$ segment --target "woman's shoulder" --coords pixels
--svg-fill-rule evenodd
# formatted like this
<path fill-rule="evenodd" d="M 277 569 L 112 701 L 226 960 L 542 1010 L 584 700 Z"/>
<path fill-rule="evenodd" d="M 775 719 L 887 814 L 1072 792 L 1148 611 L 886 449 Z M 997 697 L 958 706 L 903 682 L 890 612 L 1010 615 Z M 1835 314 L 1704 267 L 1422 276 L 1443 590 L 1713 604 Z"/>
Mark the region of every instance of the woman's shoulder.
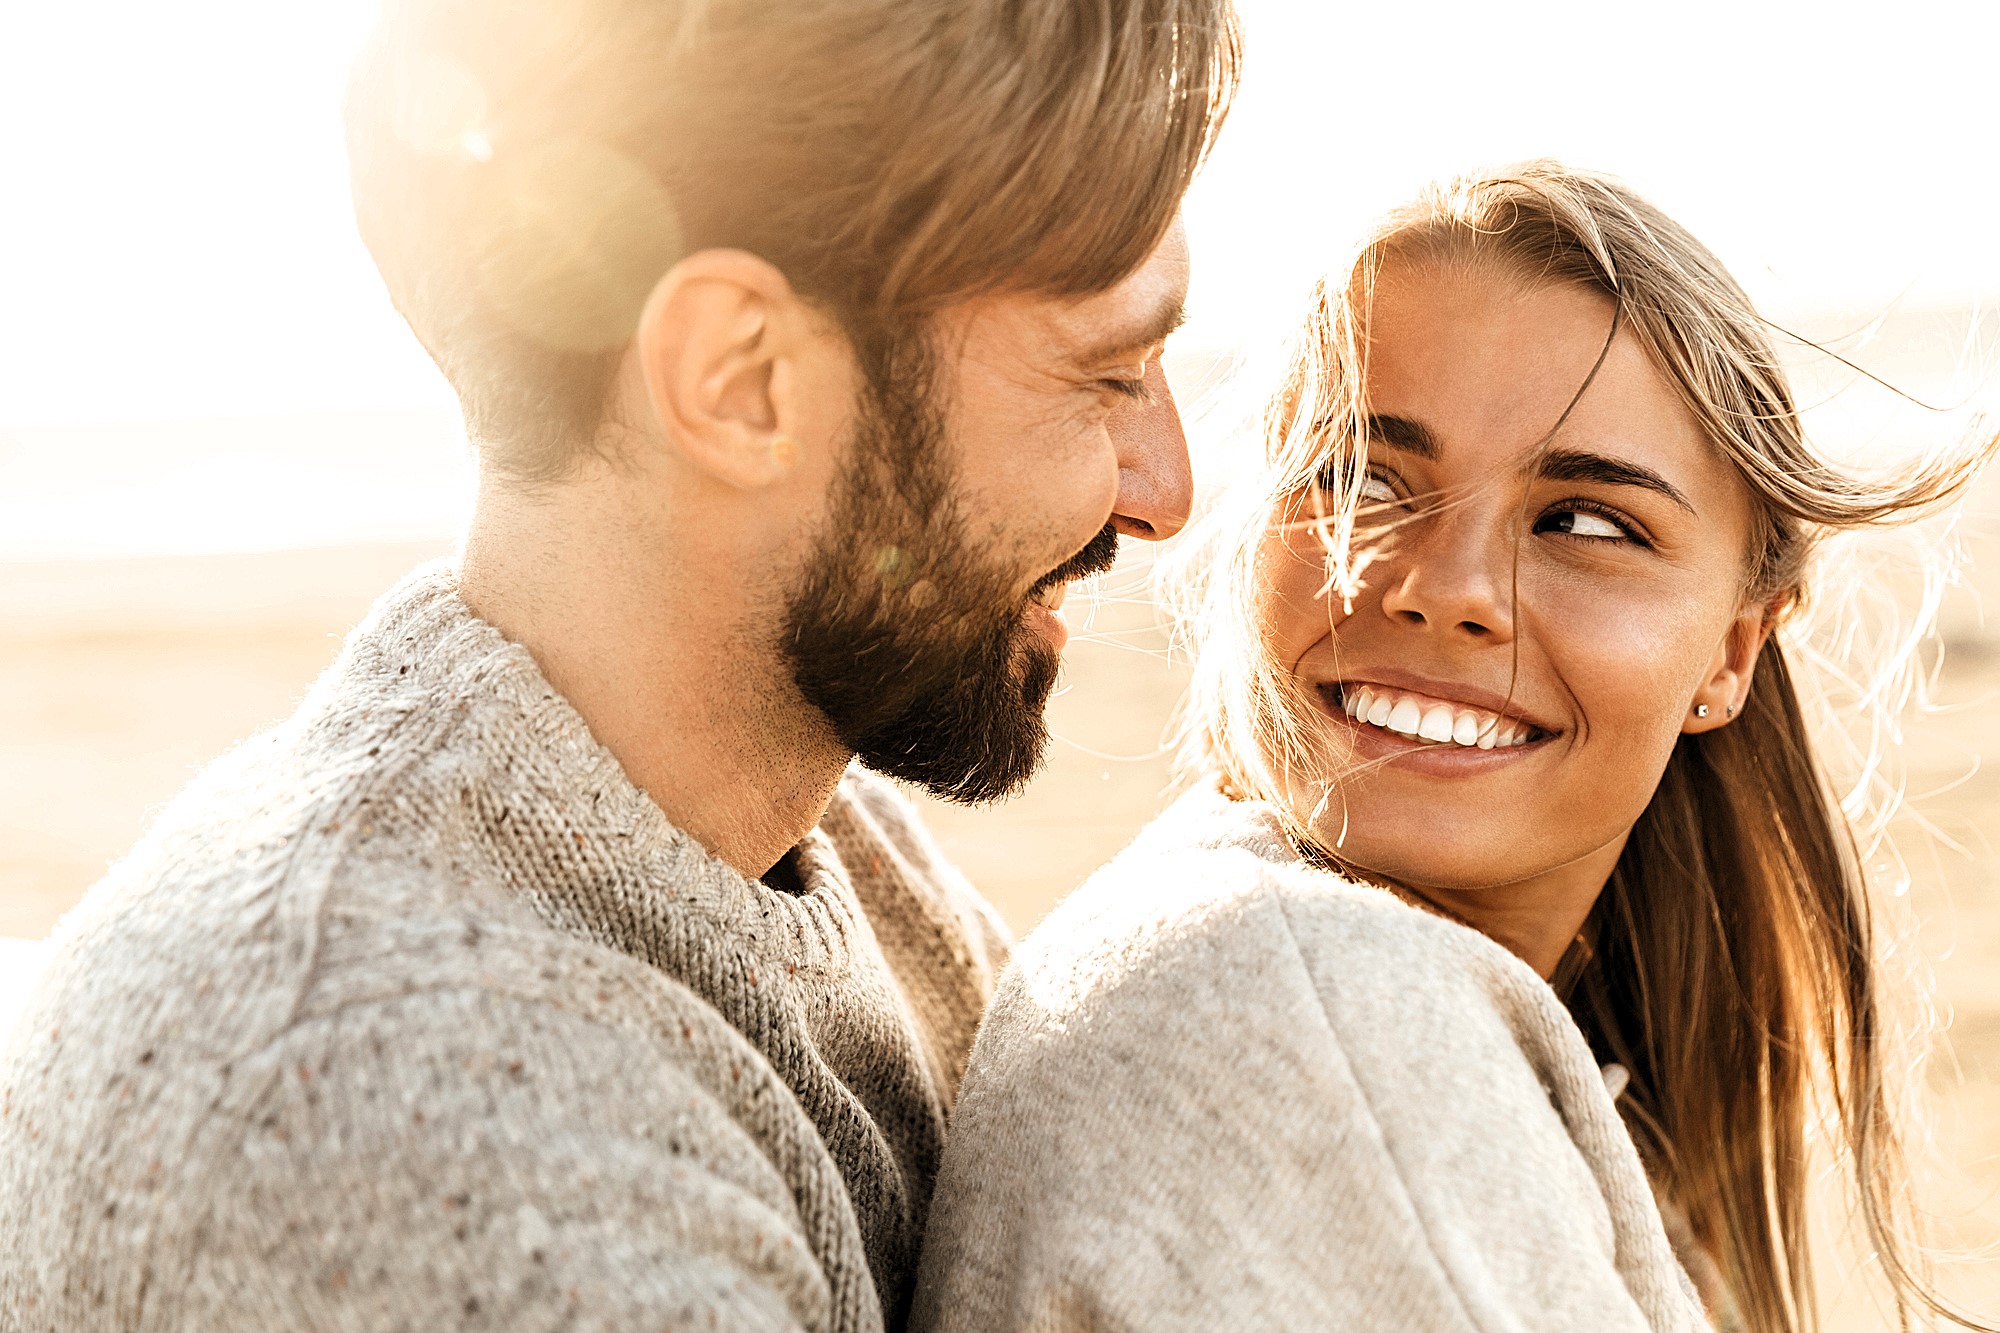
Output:
<path fill-rule="evenodd" d="M 1175 805 L 1020 945 L 982 1026 L 956 1108 L 927 1239 L 919 1310 L 986 1309 L 1045 1293 L 1080 1293 L 1120 1319 L 1166 1329 L 1283 1323 L 1463 1326 L 1466 1309 L 1573 1310 L 1577 1318 L 1536 1326 L 1603 1329 L 1641 1326 L 1619 1268 L 1624 1248 L 1672 1276 L 1641 1170 L 1583 1039 L 1546 983 L 1493 941 L 1379 890 L 1302 863 L 1269 810 L 1201 792 Z M 1147 1308 L 1127 1312 L 1125 1294 L 1142 1292 Z"/>
<path fill-rule="evenodd" d="M 1022 1086 L 1073 1079 L 1083 1071 L 1145 1070 L 1142 1085 L 1167 1077 L 1184 1082 L 1189 1100 L 1240 1108 L 1242 1084 L 1201 1071 L 1261 1067 L 1271 1076 L 1309 1068 L 1348 1087 L 1356 1102 L 1415 1113 L 1448 1097 L 1500 1121 L 1551 1115 L 1551 1102 L 1587 1102 L 1614 1119 L 1593 1054 L 1562 1002 L 1540 976 L 1505 948 L 1471 928 L 1304 861 L 1291 847 L 1272 810 L 1209 792 L 1185 798 L 1058 909 L 1019 946 L 981 1029 L 968 1084 L 1020 1078 Z M 1553 1121 L 1551 1143 L 1568 1137 Z"/>
<path fill-rule="evenodd" d="M 1409 1020 L 1416 1009 L 1457 1010 L 1467 1003 L 1555 1000 L 1537 976 L 1507 950 L 1472 929 L 1414 906 L 1387 891 L 1306 862 L 1292 846 L 1274 809 L 1260 802 L 1236 801 L 1207 786 L 1182 797 L 1063 903 L 1021 944 L 1014 959 L 1018 978 L 1051 1002 L 1102 1006 L 1159 989 L 1182 993 L 1222 986 L 1241 996 L 1293 986 L 1355 998 L 1377 990 L 1395 995 Z"/>

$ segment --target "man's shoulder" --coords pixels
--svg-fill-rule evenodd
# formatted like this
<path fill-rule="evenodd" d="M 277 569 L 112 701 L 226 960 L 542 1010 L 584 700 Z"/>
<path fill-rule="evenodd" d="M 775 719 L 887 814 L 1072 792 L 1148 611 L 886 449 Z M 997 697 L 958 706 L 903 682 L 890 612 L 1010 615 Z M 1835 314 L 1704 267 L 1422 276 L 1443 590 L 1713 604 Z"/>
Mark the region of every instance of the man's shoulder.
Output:
<path fill-rule="evenodd" d="M 61 923 L 0 1062 L 9 1116 L 0 1121 L 0 1219 L 43 1256 L 87 1244 L 105 1273 L 128 1271 L 116 1219 L 193 1247 L 190 1209 L 219 1208 L 261 1218 L 298 1216 L 268 1194 L 284 1168 L 333 1189 L 326 1205 L 357 1225 L 387 1226 L 465 1193 L 452 1165 L 475 1140 L 508 1169 L 545 1175 L 561 1160 L 580 1170 L 651 1171 L 655 1141 L 686 1151 L 698 1176 L 782 1216 L 794 1209 L 773 1159 L 830 1171 L 810 1150 L 813 1130 L 770 1062 L 706 999 L 672 974 L 540 916 L 497 868 L 419 827 L 453 820 L 417 785 L 384 771 L 372 777 L 277 783 L 262 808 L 234 807 L 206 779 L 160 831 Z M 232 1253 L 248 1253 L 249 1236 L 231 1234 Z"/>
<path fill-rule="evenodd" d="M 308 765 L 289 769 L 281 736 L 260 738 L 222 761 L 162 815 L 153 831 L 59 922 L 23 1018 L 62 1029 L 77 1040 L 69 1059 L 93 1064 L 152 1052 L 164 1067 L 167 1048 L 202 1053 L 196 1064 L 218 1069 L 266 1047 L 298 1041 L 295 1033 L 341 1010 L 370 1006 L 407 1015 L 430 995 L 479 989 L 526 1003 L 566 1004 L 568 996 L 624 989 L 605 980 L 611 973 L 658 976 L 631 958 L 544 921 L 484 855 L 472 855 L 436 822 L 439 803 L 406 771 L 331 772 Z"/>
<path fill-rule="evenodd" d="M 220 756 L 164 808 L 139 840 L 60 922 L 52 942 L 57 957 L 123 951 L 158 955 L 201 973 L 235 946 L 292 954 L 303 967 L 307 945 L 393 927 L 392 922 L 517 915 L 472 866 L 452 852 L 452 821 L 433 818 L 477 786 L 482 759 L 476 750 L 453 745 L 450 701 L 413 691 L 371 701 L 353 698 L 344 654 L 293 716 Z"/>
<path fill-rule="evenodd" d="M 391 859 L 333 867 L 334 893 L 310 894 L 296 877 L 260 909 L 249 894 L 228 914 L 195 909 L 172 931 L 117 913 L 64 939 L 0 1065 L 8 1113 L 0 1123 L 0 1228 L 14 1238 L 14 1262 L 0 1262 L 0 1292 L 61 1264 L 77 1281 L 41 1294 L 59 1306 L 77 1284 L 119 1287 L 150 1271 L 154 1303 L 189 1313 L 212 1301 L 240 1315 L 240 1283 L 254 1279 L 295 1295 L 312 1287 L 363 1322 L 438 1303 L 425 1280 L 452 1290 L 451 1301 L 490 1301 L 529 1265 L 548 1264 L 552 1287 L 529 1302 L 559 1310 L 572 1283 L 606 1309 L 651 1316 L 661 1295 L 612 1259 L 591 1259 L 601 1234 L 652 1264 L 653 1284 L 692 1282 L 686 1254 L 731 1247 L 733 1234 L 802 1235 L 798 1196 L 835 1197 L 839 1176 L 775 1068 L 717 1009 L 679 981 L 620 952 L 552 928 L 479 892 L 423 892 L 415 864 Z M 777 1265 L 803 1311 L 825 1302 L 824 1281 L 800 1247 Z M 401 878 L 409 891 L 392 903 L 383 883 Z M 338 893 L 340 881 L 369 883 L 368 895 Z"/>
<path fill-rule="evenodd" d="M 129 1058 L 165 1069 L 168 1049 L 204 1052 L 191 1066 L 217 1069 L 271 1043 L 321 1011 L 506 977 L 544 988 L 578 959 L 610 953 L 538 919 L 493 851 L 493 832 L 525 812 L 492 795 L 507 758 L 484 739 L 498 709 L 460 687 L 467 672 L 439 673 L 434 635 L 412 633 L 407 622 L 440 602 L 436 571 L 421 571 L 382 600 L 292 716 L 215 760 L 163 810 L 141 839 L 57 926 L 23 1017 L 78 1039 L 67 1052 L 43 1051 L 48 1070 Z"/>

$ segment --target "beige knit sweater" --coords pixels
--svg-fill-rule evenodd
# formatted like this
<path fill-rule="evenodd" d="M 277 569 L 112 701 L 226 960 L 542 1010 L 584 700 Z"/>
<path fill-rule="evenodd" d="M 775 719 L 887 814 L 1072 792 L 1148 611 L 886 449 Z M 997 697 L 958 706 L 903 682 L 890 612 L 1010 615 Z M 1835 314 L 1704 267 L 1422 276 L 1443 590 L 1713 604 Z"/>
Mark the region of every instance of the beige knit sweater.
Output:
<path fill-rule="evenodd" d="M 1264 1329 L 1582 1333 L 1703 1328 L 1699 1305 L 1670 1248 L 1643 1169 L 1585 1041 L 1554 994 L 1525 964 L 1481 934 L 1300 862 L 1268 806 L 1230 802 L 1210 789 L 1185 797 L 1020 945 L 974 1046 L 934 1199 L 912 1327 L 936 1333 L 1086 1330 L 1180 1333 Z"/>
<path fill-rule="evenodd" d="M 291 720 L 215 764 L 59 927 L 48 966 L 0 1060 L 0 1331 L 23 1330 L 399 1330 L 876 1329 L 901 1326 L 952 1091 L 1005 946 L 1003 931 L 883 783 L 854 772 L 795 857 L 805 892 L 792 896 L 738 875 L 668 823 L 519 648 L 467 611 L 447 570 L 425 569 L 386 597 Z"/>

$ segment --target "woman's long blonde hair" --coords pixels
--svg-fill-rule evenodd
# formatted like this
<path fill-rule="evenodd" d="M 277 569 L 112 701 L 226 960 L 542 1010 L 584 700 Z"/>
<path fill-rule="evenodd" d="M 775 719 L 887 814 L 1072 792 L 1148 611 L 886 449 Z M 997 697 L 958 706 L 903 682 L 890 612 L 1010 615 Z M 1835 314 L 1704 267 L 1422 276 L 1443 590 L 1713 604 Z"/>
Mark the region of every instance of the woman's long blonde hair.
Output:
<path fill-rule="evenodd" d="M 1819 763 L 1794 663 L 1821 641 L 1807 607 L 1808 576 L 1826 535 L 1934 514 L 1956 499 L 2000 444 L 1990 433 L 1888 478 L 1867 478 L 1835 466 L 1809 446 L 1768 326 L 1715 257 L 1681 227 L 1614 179 L 1539 161 L 1438 186 L 1378 225 L 1348 273 L 1323 285 L 1263 420 L 1263 477 L 1211 515 L 1173 590 L 1197 656 L 1184 733 L 1189 766 L 1280 807 L 1309 846 L 1316 834 L 1288 798 L 1302 774 L 1325 773 L 1324 745 L 1259 624 L 1258 561 L 1273 524 L 1309 523 L 1327 549 L 1327 598 L 1349 602 L 1366 580 L 1370 527 L 1355 525 L 1365 473 L 1364 317 L 1384 257 L 1492 264 L 1535 281 L 1602 291 L 1744 482 L 1756 512 L 1743 592 L 1768 606 L 1777 629 L 1761 656 L 1743 713 L 1723 728 L 1682 737 L 1597 906 L 1554 980 L 1600 1059 L 1624 1064 L 1632 1079 L 1620 1104 L 1663 1197 L 1680 1211 L 1721 1277 L 1734 1324 L 1754 1333 L 1798 1333 L 1818 1326 L 1807 1242 L 1806 1205 L 1815 1116 L 1847 1168 L 1864 1227 L 1905 1325 L 1941 1316 L 1981 1328 L 1934 1296 L 1916 1226 L 1902 1146 L 1913 1039 L 1893 1028 L 1885 939 L 1855 836 L 1879 833 L 1891 792 L 1874 778 L 1883 729 L 1864 735 L 1845 811 Z M 1908 701 L 1914 652 L 1936 603 L 1926 594 L 1886 668 L 1879 664 L 1857 693 L 1882 722 Z M 1313 482 L 1344 477 L 1331 495 Z"/>

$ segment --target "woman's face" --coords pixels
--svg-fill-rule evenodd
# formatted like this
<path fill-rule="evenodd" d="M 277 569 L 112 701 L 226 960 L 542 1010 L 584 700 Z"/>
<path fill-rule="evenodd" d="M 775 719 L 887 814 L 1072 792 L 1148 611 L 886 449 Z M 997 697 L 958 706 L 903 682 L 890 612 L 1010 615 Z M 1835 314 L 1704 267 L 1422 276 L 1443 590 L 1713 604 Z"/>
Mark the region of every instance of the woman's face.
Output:
<path fill-rule="evenodd" d="M 1335 734 L 1327 770 L 1292 798 L 1309 808 L 1327 796 L 1312 823 L 1345 861 L 1410 887 L 1467 916 L 1595 900 L 1683 731 L 1725 724 L 1728 705 L 1740 705 L 1761 639 L 1761 613 L 1742 601 L 1751 512 L 1745 489 L 1635 338 L 1622 329 L 1596 377 L 1545 451 L 1537 451 L 1597 361 L 1614 316 L 1609 297 L 1575 286 L 1532 285 L 1501 271 L 1387 262 L 1369 316 L 1367 405 L 1373 419 L 1361 532 L 1387 533 L 1350 613 L 1320 593 L 1326 570 L 1323 547 L 1304 526 L 1275 531 L 1262 554 L 1263 621 L 1281 661 Z"/>

